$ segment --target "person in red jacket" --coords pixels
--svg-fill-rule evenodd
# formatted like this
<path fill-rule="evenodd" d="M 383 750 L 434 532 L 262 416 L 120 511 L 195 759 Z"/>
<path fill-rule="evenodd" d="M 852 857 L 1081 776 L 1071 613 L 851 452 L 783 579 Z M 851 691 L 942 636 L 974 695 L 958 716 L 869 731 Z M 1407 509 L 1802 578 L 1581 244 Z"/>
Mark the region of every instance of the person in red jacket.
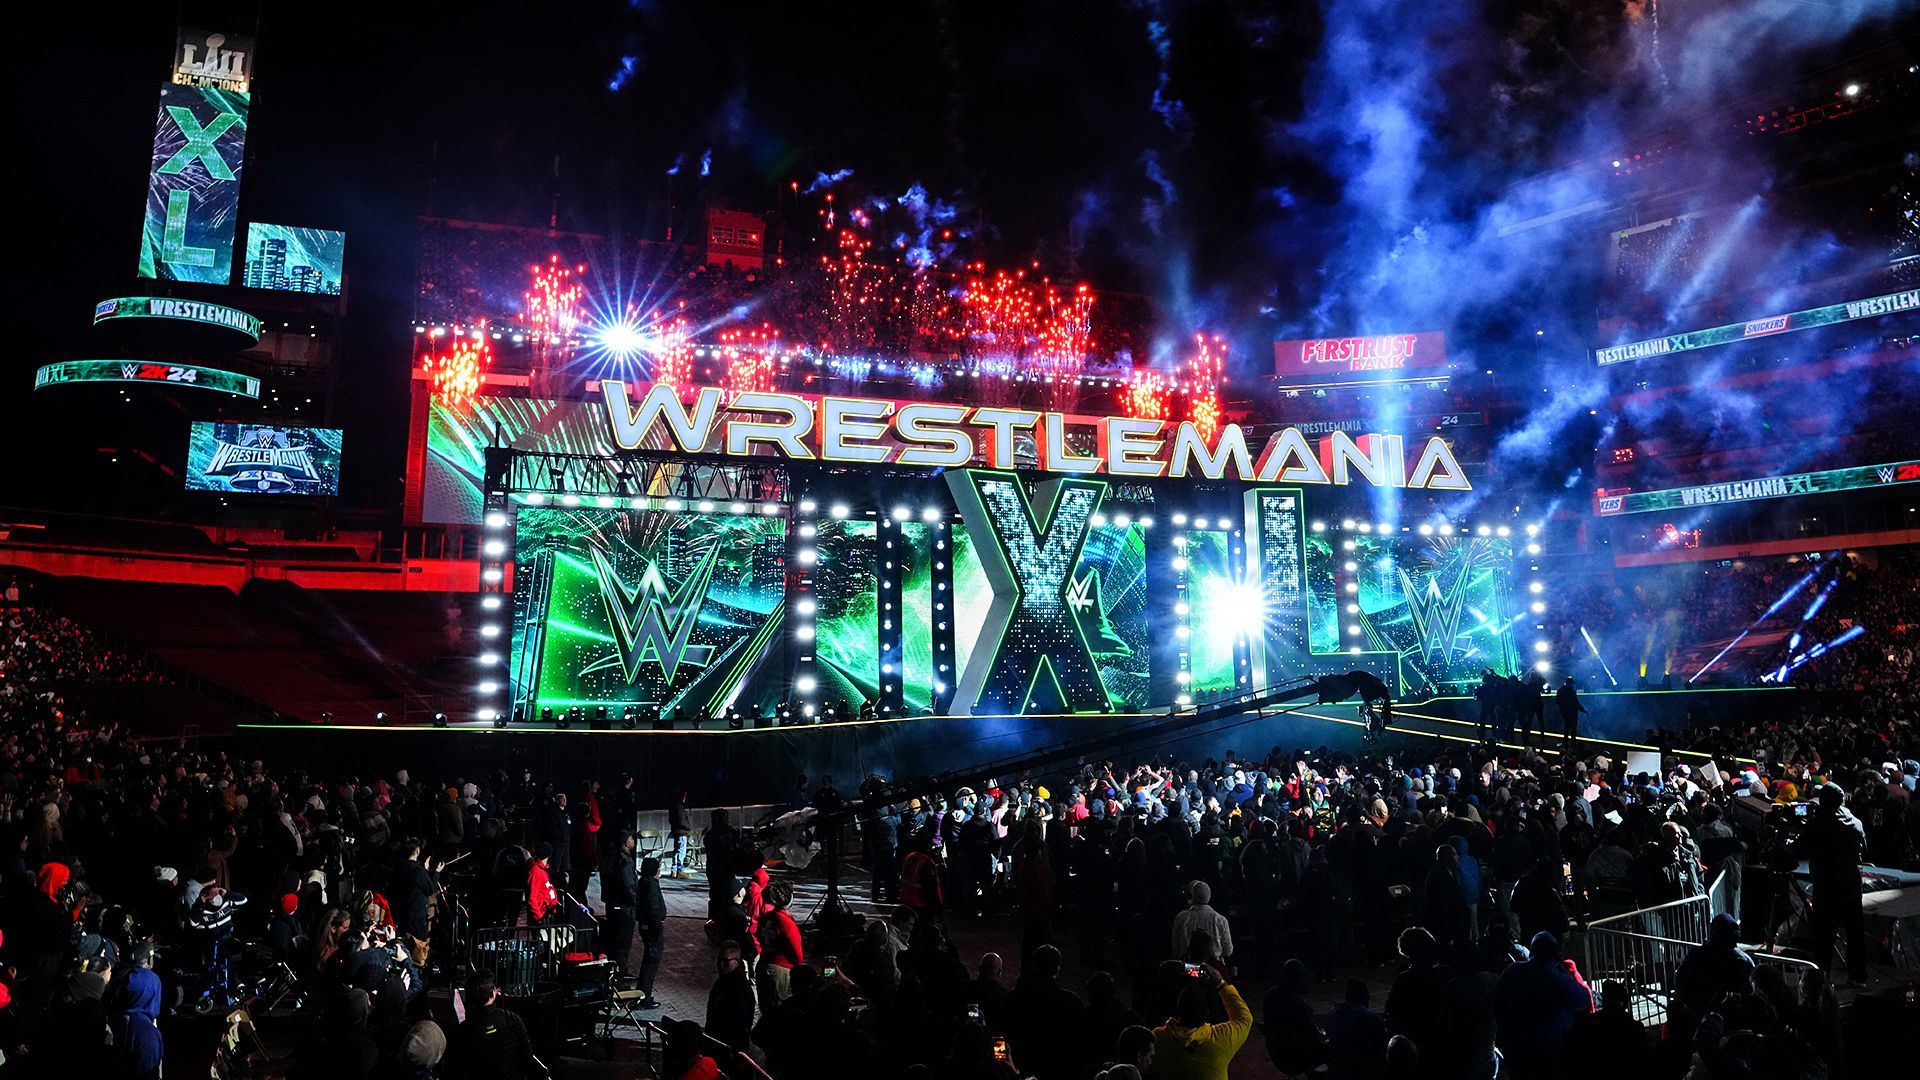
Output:
<path fill-rule="evenodd" d="M 794 968 L 804 963 L 804 951 L 801 933 L 789 910 L 792 894 L 791 886 L 785 880 L 768 886 L 764 894 L 766 909 L 760 917 L 759 938 L 762 947 L 758 983 L 762 1015 L 768 1015 L 791 995 L 791 975 Z"/>
<path fill-rule="evenodd" d="M 902 904 L 914 910 L 921 920 L 938 920 L 944 907 L 939 866 L 930 853 L 924 835 L 916 835 L 909 840 L 909 851 L 902 863 L 899 896 Z"/>
<path fill-rule="evenodd" d="M 559 906 L 559 898 L 550 878 L 549 861 L 552 849 L 543 841 L 535 847 L 528 872 L 528 903 L 534 922 L 543 921 L 549 913 Z"/>
<path fill-rule="evenodd" d="M 570 805 L 572 858 L 568 886 L 573 895 L 584 900 L 586 896 L 590 879 L 598 864 L 597 834 L 602 829 L 603 821 L 597 795 L 598 781 L 590 780 L 585 783 L 578 799 Z"/>

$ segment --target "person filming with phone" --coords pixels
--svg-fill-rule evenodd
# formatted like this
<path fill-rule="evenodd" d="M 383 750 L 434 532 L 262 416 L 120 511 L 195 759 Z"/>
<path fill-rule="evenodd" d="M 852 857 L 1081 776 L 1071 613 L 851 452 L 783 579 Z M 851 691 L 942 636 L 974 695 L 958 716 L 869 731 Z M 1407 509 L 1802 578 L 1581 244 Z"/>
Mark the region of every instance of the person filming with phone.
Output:
<path fill-rule="evenodd" d="M 1161 1080 L 1227 1080 L 1229 1064 L 1248 1039 L 1254 1021 L 1251 1010 L 1220 969 L 1210 964 L 1187 965 L 1187 981 L 1178 994 L 1174 1015 L 1155 1030 L 1152 1057 L 1154 1075 Z M 1228 1017 L 1224 1023 L 1208 1023 L 1216 1001 Z"/>

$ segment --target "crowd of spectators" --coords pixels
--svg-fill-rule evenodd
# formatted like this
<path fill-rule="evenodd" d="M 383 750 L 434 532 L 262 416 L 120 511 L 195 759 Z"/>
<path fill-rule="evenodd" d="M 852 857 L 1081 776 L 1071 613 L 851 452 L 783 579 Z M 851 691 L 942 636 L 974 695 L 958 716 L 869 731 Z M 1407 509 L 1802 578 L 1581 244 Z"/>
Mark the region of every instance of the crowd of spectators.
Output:
<path fill-rule="evenodd" d="M 1920 557 L 1908 549 L 1885 549 L 1866 559 L 1843 553 L 1823 559 L 1759 559 L 1717 564 L 1689 563 L 1566 582 L 1547 596 L 1543 616 L 1553 669 L 1576 673 L 1586 687 L 1622 687 L 1684 685 L 1725 644 L 1757 621 L 1804 577 L 1813 577 L 1744 642 L 1701 677 L 1705 685 L 1757 681 L 1858 625 L 1864 633 L 1788 673 L 1784 681 L 1807 687 L 1853 690 L 1909 684 L 1916 652 L 1920 652 Z"/>
<path fill-rule="evenodd" d="M 392 769 L 329 777 L 149 738 L 70 711 L 63 690 L 78 682 L 149 677 L 140 665 L 56 614 L 9 603 L 0 668 L 0 808 L 14 844 L 0 887 L 0 1073 L 158 1076 L 164 1061 L 194 1061 L 175 1016 L 218 1013 L 256 993 L 299 1000 L 295 1057 L 330 1076 L 536 1076 L 543 1071 L 526 1027 L 485 971 L 464 979 L 464 1019 L 432 1011 L 426 985 L 458 975 L 442 891 L 458 873 L 472 923 L 568 917 L 599 871 L 612 957 L 649 991 L 663 949 L 711 949 L 715 975 L 706 1016 L 671 1023 L 668 1076 L 712 1076 L 731 1067 L 719 1045 L 756 1056 L 777 1079 L 837 1076 L 1221 1077 L 1250 1041 L 1287 1075 L 1483 1077 L 1568 1075 L 1593 1071 L 1596 1046 L 1640 1045 L 1654 1075 L 1810 1075 L 1844 1056 L 1825 968 L 1857 983 L 1874 947 L 1842 910 L 1791 931 L 1782 854 L 1811 855 L 1816 889 L 1865 861 L 1911 867 L 1920 833 L 1911 688 L 1870 672 L 1868 693 L 1811 698 L 1806 716 L 1648 734 L 1669 752 L 1658 775 L 1636 775 L 1590 746 L 1571 755 L 1412 745 L 1353 754 L 1324 749 L 1092 766 L 890 803 L 863 798 L 855 818 L 873 899 L 890 912 L 843 939 L 802 929 L 787 874 L 770 875 L 753 832 L 716 813 L 704 840 L 710 939 L 663 939 L 658 861 L 635 859 L 630 828 L 644 796 L 629 784 L 556 787 L 527 773 L 427 778 Z M 1676 980 L 1669 1024 L 1657 1034 L 1634 1021 L 1624 986 L 1591 987 L 1569 946 L 1589 918 L 1703 894 L 1715 882 L 1724 920 Z M 1739 942 L 1797 947 L 1821 964 L 1792 981 L 1738 949 Z M 963 953 L 954 930 L 1010 917 L 1017 930 L 1000 949 Z M 1796 843 L 1788 805 L 1808 799 L 1819 844 Z M 685 809 L 673 816 L 675 871 L 687 864 Z M 1873 599 L 1853 610 L 1902 619 L 1899 601 Z M 1358 977 L 1397 968 L 1385 995 Z"/>
<path fill-rule="evenodd" d="M 1284 1075 L 1488 1077 L 1566 1076 L 1601 1075 L 1627 1060 L 1655 1076 L 1810 1076 L 1839 1070 L 1843 1052 L 1829 970 L 1859 986 L 1870 956 L 1859 913 L 1859 863 L 1912 868 L 1920 826 L 1912 721 L 1876 732 L 1853 717 L 1813 715 L 1796 722 L 1649 734 L 1670 749 L 1659 774 L 1635 774 L 1601 752 L 1559 762 L 1546 754 L 1412 748 L 1357 756 L 1318 750 L 1114 767 L 863 808 L 859 824 L 875 902 L 899 904 L 841 958 L 779 962 L 785 970 L 756 1027 L 719 995 L 736 970 L 724 963 L 708 1023 L 764 1050 L 774 1076 L 886 1075 L 1087 1077 L 1221 1077 L 1256 1025 L 1237 980 L 1271 984 L 1257 1014 L 1265 1050 Z M 1591 919 L 1691 898 L 1717 911 L 1710 940 L 1667 976 L 1666 1026 L 1644 1029 L 1624 982 L 1592 986 L 1568 945 Z M 997 912 L 1016 915 L 1018 953 L 963 956 L 948 929 Z M 1339 987 L 1342 973 L 1397 968 L 1384 999 L 1353 977 L 1330 1012 L 1315 1009 L 1316 984 Z M 754 902 L 753 885 L 710 863 L 717 915 Z M 1842 899 L 1796 909 L 1789 869 L 1808 859 L 1816 895 Z M 1813 958 L 1791 967 L 1752 961 L 1754 946 Z M 1083 986 L 1063 986 L 1061 949 L 1077 950 Z M 1011 1064 L 987 1052 L 1000 1038 Z"/>
<path fill-rule="evenodd" d="M 194 1072 L 209 1068 L 218 1039 L 181 1018 L 222 1019 L 247 1000 L 300 1004 L 289 1039 L 308 1076 L 533 1076 L 543 1071 L 519 1018 L 497 1005 L 497 990 L 484 972 L 467 986 L 465 1019 L 431 1015 L 425 990 L 433 976 L 451 977 L 463 949 L 443 895 L 460 863 L 461 914 L 470 925 L 529 919 L 530 882 L 552 875 L 551 923 L 580 909 L 566 894 L 600 867 L 629 884 L 638 917 L 627 928 L 654 942 L 636 974 L 658 965 L 658 885 L 641 880 L 630 837 L 637 807 L 630 784 L 604 793 L 590 782 L 564 793 L 524 772 L 429 783 L 403 770 L 330 779 L 135 734 L 69 704 L 77 684 L 148 678 L 145 668 L 73 623 L 10 595 L 0 614 L 0 809 L 11 853 L 0 877 L 0 1076 L 159 1077 L 165 1061 Z M 602 806 L 611 825 L 604 844 L 598 834 Z"/>

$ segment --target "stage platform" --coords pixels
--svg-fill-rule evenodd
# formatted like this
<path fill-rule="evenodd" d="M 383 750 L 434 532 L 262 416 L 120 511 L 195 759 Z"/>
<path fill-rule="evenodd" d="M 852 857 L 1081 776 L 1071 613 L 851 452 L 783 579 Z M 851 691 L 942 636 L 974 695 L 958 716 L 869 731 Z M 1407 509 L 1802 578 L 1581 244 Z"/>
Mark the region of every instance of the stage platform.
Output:
<path fill-rule="evenodd" d="M 372 776 L 403 767 L 449 775 L 471 775 L 526 766 L 543 775 L 610 780 L 629 772 L 648 790 L 690 789 L 695 805 L 731 803 L 778 796 L 791 787 L 794 777 L 832 775 L 843 792 L 852 792 L 868 773 L 893 778 L 940 774 L 1012 758 L 1036 750 L 1110 736 L 1114 751 L 1091 750 L 1090 757 L 1124 760 L 1150 755 L 1199 760 L 1228 752 L 1263 756 L 1271 746 L 1357 750 L 1364 744 L 1355 705 L 1307 705 L 1288 713 L 1277 711 L 1198 723 L 1189 731 L 1129 742 L 1130 731 L 1166 720 L 1168 713 L 1132 714 L 920 717 L 739 730 L 588 730 L 521 723 L 504 729 L 470 723 L 446 727 L 346 725 L 240 725 L 236 736 L 244 747 L 260 745 L 277 760 L 299 760 L 330 772 L 359 768 Z M 1674 729 L 1759 710 L 1791 710 L 1798 692 L 1792 688 L 1598 692 L 1582 696 L 1590 712 L 1583 720 L 1582 746 L 1616 755 L 1659 749 L 1641 741 L 1648 728 Z M 1393 738 L 1419 736 L 1462 748 L 1474 743 L 1478 704 L 1468 697 L 1440 697 L 1396 705 Z M 1557 753 L 1557 733 L 1542 746 Z"/>

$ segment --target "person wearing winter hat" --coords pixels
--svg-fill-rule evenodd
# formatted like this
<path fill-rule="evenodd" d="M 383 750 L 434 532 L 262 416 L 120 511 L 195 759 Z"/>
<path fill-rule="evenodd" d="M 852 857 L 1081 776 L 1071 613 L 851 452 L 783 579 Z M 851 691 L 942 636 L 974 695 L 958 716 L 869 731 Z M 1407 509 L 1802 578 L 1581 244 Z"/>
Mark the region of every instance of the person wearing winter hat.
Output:
<path fill-rule="evenodd" d="M 163 995 L 161 980 L 150 968 L 136 966 L 129 974 L 124 990 L 123 1004 L 113 1018 L 111 1026 L 117 1050 L 123 1055 L 124 1070 L 119 1075 L 139 1080 L 159 1080 L 164 1053 L 164 1043 L 157 1022 Z"/>
<path fill-rule="evenodd" d="M 416 1023 L 408 1030 L 401 1043 L 400 1060 L 405 1076 L 422 1078 L 429 1077 L 444 1057 L 447 1049 L 447 1037 L 439 1025 L 429 1020 L 423 1020 Z"/>
<path fill-rule="evenodd" d="M 1210 906 L 1211 888 L 1205 881 L 1195 880 L 1189 883 L 1186 890 L 1189 906 L 1175 917 L 1172 928 L 1171 943 L 1173 956 L 1191 961 L 1221 963 L 1231 957 L 1234 948 L 1227 919 Z M 1210 955 L 1196 958 L 1189 955 L 1196 936 L 1205 934 Z"/>

